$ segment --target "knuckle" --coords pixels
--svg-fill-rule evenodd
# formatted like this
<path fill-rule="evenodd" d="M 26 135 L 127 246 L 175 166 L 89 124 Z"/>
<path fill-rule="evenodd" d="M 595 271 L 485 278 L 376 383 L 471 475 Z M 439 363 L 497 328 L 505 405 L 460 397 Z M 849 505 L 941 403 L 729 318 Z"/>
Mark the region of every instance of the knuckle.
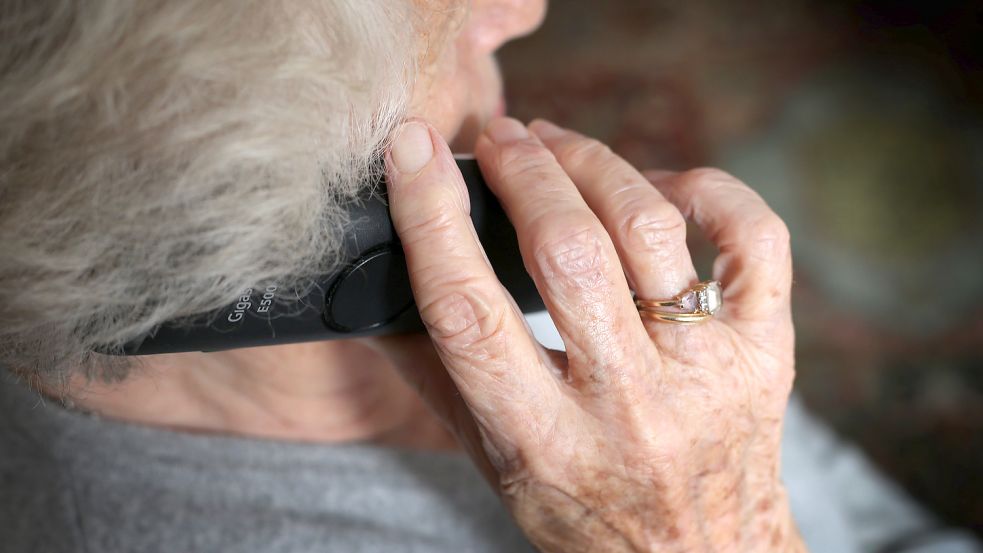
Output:
<path fill-rule="evenodd" d="M 777 260 L 784 259 L 790 255 L 790 234 L 787 227 L 780 217 L 772 212 L 751 223 L 749 230 L 749 249 L 752 256 L 765 260 Z"/>
<path fill-rule="evenodd" d="M 499 173 L 506 180 L 521 174 L 541 172 L 552 164 L 556 164 L 556 160 L 550 151 L 542 145 L 529 141 L 520 141 L 501 146 L 498 152 Z"/>
<path fill-rule="evenodd" d="M 556 150 L 557 159 L 564 165 L 576 166 L 601 162 L 614 156 L 611 149 L 605 144 L 597 140 L 589 138 L 579 137 L 561 144 Z"/>
<path fill-rule="evenodd" d="M 624 220 L 621 231 L 627 243 L 635 250 L 650 252 L 659 252 L 676 249 L 686 242 L 686 223 L 680 212 L 673 206 L 666 202 L 660 202 L 652 205 L 630 211 Z"/>
<path fill-rule="evenodd" d="M 506 310 L 493 308 L 476 293 L 456 291 L 444 294 L 420 309 L 421 316 L 426 325 L 431 336 L 437 345 L 452 355 L 468 355 L 473 359 L 494 357 L 497 346 L 506 345 Z M 477 284 L 473 283 L 457 282 L 452 285 L 455 289 L 474 290 Z"/>
<path fill-rule="evenodd" d="M 606 284 L 607 261 L 605 257 L 603 243 L 597 231 L 589 227 L 574 227 L 574 230 L 566 230 L 554 236 L 547 236 L 535 250 L 534 257 L 544 277 L 550 282 L 566 287 L 593 289 Z"/>
<path fill-rule="evenodd" d="M 401 211 L 399 217 L 394 219 L 395 226 L 400 229 L 403 241 L 410 243 L 431 237 L 447 235 L 454 232 L 456 221 L 461 215 L 460 209 L 454 200 L 444 195 L 432 199 L 425 210 L 417 210 Z"/>

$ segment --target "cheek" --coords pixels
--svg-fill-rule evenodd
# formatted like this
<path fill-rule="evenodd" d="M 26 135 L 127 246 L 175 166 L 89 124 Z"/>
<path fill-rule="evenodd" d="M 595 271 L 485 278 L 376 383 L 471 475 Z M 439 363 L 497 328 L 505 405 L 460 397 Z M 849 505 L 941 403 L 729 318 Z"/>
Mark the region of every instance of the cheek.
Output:
<path fill-rule="evenodd" d="M 479 79 L 467 68 L 477 66 L 477 63 L 460 63 L 458 52 L 454 48 L 450 50 L 426 70 L 418 81 L 411 110 L 411 115 L 424 118 L 434 125 L 446 140 L 451 141 L 459 130 L 464 120 L 469 117 L 474 108 L 471 104 L 472 91 L 480 86 Z"/>
<path fill-rule="evenodd" d="M 425 101 L 416 105 L 412 111 L 411 116 L 424 118 L 432 124 L 448 142 L 452 140 L 457 133 L 466 115 L 461 98 L 460 84 L 453 81 L 435 81 L 433 87 L 428 91 Z"/>
<path fill-rule="evenodd" d="M 472 152 L 474 139 L 499 106 L 502 94 L 502 82 L 496 61 L 492 55 L 476 49 L 466 25 L 453 40 L 448 42 L 442 52 L 428 59 L 417 82 L 411 114 L 429 120 L 457 152 Z"/>

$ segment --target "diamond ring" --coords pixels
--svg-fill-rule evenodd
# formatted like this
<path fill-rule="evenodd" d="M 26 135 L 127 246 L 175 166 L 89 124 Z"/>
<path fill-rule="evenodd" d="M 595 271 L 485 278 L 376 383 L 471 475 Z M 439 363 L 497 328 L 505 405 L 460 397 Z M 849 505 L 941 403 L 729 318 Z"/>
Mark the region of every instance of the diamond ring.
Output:
<path fill-rule="evenodd" d="M 674 298 L 666 300 L 655 300 L 635 299 L 635 304 L 642 316 L 665 322 L 680 324 L 696 324 L 709 319 L 722 307 L 722 290 L 720 282 L 711 280 L 702 282 L 683 291 Z"/>

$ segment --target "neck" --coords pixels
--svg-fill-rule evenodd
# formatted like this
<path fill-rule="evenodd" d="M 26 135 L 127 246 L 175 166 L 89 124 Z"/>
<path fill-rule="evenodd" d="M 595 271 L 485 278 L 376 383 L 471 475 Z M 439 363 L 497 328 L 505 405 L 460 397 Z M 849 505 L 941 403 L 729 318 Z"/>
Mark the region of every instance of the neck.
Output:
<path fill-rule="evenodd" d="M 143 357 L 123 382 L 107 384 L 77 379 L 70 384 L 71 401 L 83 408 L 116 419 L 185 431 L 227 434 L 265 438 L 326 443 L 364 441 L 397 446 L 436 449 L 454 449 L 454 442 L 412 389 L 399 376 L 386 359 L 358 342 L 337 341 L 204 353 L 183 353 Z"/>

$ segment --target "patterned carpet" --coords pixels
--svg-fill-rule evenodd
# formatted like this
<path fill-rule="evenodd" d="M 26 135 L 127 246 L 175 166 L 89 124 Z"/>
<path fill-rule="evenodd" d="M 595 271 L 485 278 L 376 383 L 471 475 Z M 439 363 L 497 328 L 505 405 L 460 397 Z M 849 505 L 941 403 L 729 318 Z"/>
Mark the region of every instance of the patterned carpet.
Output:
<path fill-rule="evenodd" d="M 723 167 L 755 187 L 786 220 L 793 234 L 796 274 L 794 305 L 798 332 L 798 389 L 810 407 L 869 453 L 876 463 L 940 515 L 983 534 L 983 200 L 983 58 L 971 51 L 972 38 L 981 34 L 982 10 L 971 3 L 764 1 L 693 0 L 684 4 L 657 0 L 555 0 L 542 30 L 506 48 L 502 55 L 511 113 L 520 118 L 547 117 L 603 140 L 640 168 Z M 713 248 L 696 239 L 692 246 L 703 274 L 708 274 Z"/>

